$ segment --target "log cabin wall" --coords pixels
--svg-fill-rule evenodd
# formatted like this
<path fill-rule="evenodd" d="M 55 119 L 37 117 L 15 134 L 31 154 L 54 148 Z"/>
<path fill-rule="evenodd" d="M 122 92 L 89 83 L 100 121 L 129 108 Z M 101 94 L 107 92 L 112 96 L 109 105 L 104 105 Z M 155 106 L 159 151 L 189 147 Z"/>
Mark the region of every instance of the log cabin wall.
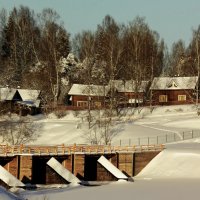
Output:
<path fill-rule="evenodd" d="M 160 151 L 151 151 L 149 152 L 138 152 L 130 153 L 130 152 L 103 154 L 80 154 L 60 155 L 62 156 L 57 155 L 53 156 L 57 160 L 67 169 L 70 171 L 81 180 L 88 181 L 115 181 L 116 179 L 113 175 L 97 162 L 101 155 L 104 155 L 112 164 L 118 168 L 125 174 L 129 177 L 137 175 Z M 45 156 L 40 155 L 36 156 L 30 155 L 16 155 L 18 156 L 7 157 L 9 156 L 0 157 L 0 164 L 9 172 L 14 176 L 24 183 L 39 184 L 65 184 L 69 183 L 65 180 L 46 164 L 52 156 Z"/>
<path fill-rule="evenodd" d="M 195 97 L 194 90 L 154 90 L 152 91 L 153 95 L 152 97 L 154 105 L 179 105 L 189 103 L 194 103 Z M 165 102 L 160 102 L 159 97 L 161 95 L 167 95 L 167 101 Z M 179 95 L 186 95 L 186 100 L 181 101 L 177 99 Z"/>
<path fill-rule="evenodd" d="M 84 103 L 88 104 L 88 98 L 89 98 L 88 96 L 78 95 L 73 95 L 72 98 L 72 106 L 77 107 L 82 107 L 86 108 L 89 106 L 87 105 L 81 105 L 83 106 L 78 105 L 78 102 L 86 102 Z M 90 97 L 91 101 L 90 99 L 91 105 L 91 107 L 95 107 L 102 106 L 104 105 L 104 101 L 105 97 L 93 96 Z M 100 104 L 102 105 L 99 105 Z"/>

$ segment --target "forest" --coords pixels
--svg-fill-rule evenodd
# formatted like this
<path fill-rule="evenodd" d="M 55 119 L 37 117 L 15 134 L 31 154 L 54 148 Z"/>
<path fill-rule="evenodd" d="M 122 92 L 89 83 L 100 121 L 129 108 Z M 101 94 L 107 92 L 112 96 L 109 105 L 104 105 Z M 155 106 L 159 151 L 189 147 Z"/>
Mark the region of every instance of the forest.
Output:
<path fill-rule="evenodd" d="M 108 15 L 103 18 L 101 24 L 97 24 L 95 31 L 85 30 L 72 36 L 65 26 L 57 12 L 51 9 L 47 8 L 40 13 L 36 13 L 28 7 L 21 6 L 18 8 L 14 8 L 9 12 L 5 9 L 0 9 L 0 87 L 8 86 L 16 88 L 19 86 L 22 88 L 41 90 L 43 98 L 47 102 L 54 102 L 63 103 L 66 94 L 73 83 L 105 85 L 111 80 L 132 80 L 137 81 L 147 80 L 151 82 L 154 77 L 163 76 L 199 76 L 199 55 L 200 33 L 200 26 L 191 32 L 192 38 L 188 46 L 185 46 L 184 40 L 175 41 L 169 50 L 164 40 L 155 30 L 152 30 L 146 22 L 144 17 L 137 16 L 126 24 L 116 22 L 112 16 Z"/>

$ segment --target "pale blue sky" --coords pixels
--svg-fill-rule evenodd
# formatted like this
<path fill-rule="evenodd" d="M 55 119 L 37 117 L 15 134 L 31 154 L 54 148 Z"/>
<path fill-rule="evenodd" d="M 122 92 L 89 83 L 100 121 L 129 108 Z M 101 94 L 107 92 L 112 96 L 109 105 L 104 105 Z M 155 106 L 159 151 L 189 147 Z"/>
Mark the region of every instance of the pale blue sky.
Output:
<path fill-rule="evenodd" d="M 200 0 L 0 0 L 0 8 L 5 8 L 9 10 L 16 6 L 22 5 L 27 6 L 39 13 L 44 8 L 54 8 L 60 16 L 65 25 L 67 31 L 73 35 L 84 30 L 95 30 L 97 25 L 101 23 L 106 14 L 110 14 L 117 22 L 121 22 L 126 24 L 137 16 L 145 17 L 150 28 L 158 32 L 161 38 L 163 38 L 170 48 L 172 43 L 177 41 L 179 39 L 183 39 L 187 46 L 192 36 L 192 29 L 196 29 L 200 23 Z"/>

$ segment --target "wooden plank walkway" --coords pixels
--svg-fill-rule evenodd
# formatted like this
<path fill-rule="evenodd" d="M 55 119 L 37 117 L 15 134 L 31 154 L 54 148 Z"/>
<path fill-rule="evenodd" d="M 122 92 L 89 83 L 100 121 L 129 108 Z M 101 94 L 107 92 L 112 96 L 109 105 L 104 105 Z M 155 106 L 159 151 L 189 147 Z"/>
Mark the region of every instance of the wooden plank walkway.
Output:
<path fill-rule="evenodd" d="M 122 152 L 136 152 L 157 151 L 161 151 L 166 147 L 163 145 L 146 145 L 126 146 L 114 146 L 106 145 L 108 146 L 102 145 L 79 145 L 75 144 L 73 145 L 68 145 L 70 146 L 62 145 L 52 145 L 47 146 L 39 145 L 12 145 L 14 146 L 6 145 L 0 145 L 0 156 L 5 156 L 26 155 L 42 155 L 40 156 L 49 155 L 60 155 L 81 154 L 108 154 Z"/>

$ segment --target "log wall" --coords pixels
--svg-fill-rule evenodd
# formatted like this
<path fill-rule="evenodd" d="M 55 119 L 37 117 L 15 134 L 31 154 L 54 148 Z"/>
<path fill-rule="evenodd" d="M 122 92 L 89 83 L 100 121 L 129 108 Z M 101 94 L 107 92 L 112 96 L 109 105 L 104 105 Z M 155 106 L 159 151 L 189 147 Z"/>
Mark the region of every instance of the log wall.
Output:
<path fill-rule="evenodd" d="M 46 163 L 52 156 L 43 156 L 21 155 L 11 157 L 0 157 L 0 164 L 8 171 L 13 175 L 20 180 L 25 183 L 38 184 L 64 184 L 69 183 L 65 180 L 46 164 Z M 71 155 L 59 156 L 53 156 L 56 159 L 67 169 L 71 172 L 81 180 L 88 181 L 114 181 L 117 179 L 102 166 L 97 162 L 98 158 L 103 154 L 69 154 Z M 112 153 L 104 155 L 112 164 L 118 168 L 125 174 L 129 177 L 132 177 L 138 174 L 160 151 L 151 151 L 147 152 L 136 152 L 132 153 L 128 152 L 120 153 Z"/>

